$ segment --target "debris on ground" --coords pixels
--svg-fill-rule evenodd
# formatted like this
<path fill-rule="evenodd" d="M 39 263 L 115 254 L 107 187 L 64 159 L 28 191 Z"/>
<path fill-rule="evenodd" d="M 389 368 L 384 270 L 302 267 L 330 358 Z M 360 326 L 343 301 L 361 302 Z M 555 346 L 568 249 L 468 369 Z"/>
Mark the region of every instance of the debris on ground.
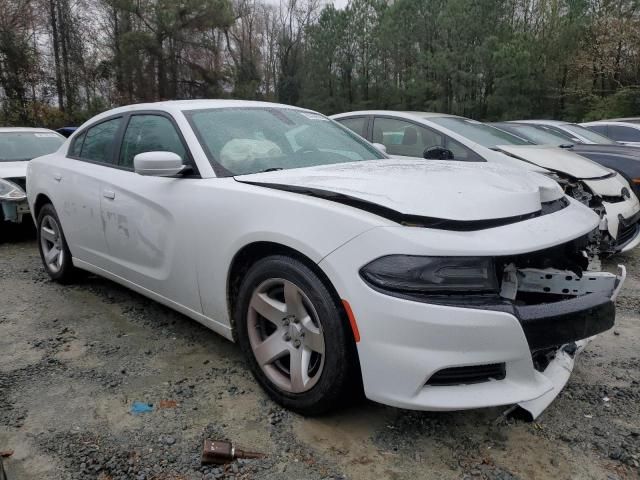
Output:
<path fill-rule="evenodd" d="M 176 408 L 178 407 L 177 401 L 173 400 L 161 400 L 159 403 L 159 409 Z"/>
<path fill-rule="evenodd" d="M 225 441 L 215 441 L 207 439 L 204 442 L 201 464 L 203 465 L 216 464 L 222 464 L 229 463 L 237 459 L 256 459 L 265 458 L 265 455 L 261 453 L 247 451 L 235 448 L 231 442 Z"/>
<path fill-rule="evenodd" d="M 146 402 L 134 401 L 131 407 L 131 412 L 133 415 L 137 415 L 145 413 L 148 413 L 153 411 L 153 404 L 147 403 Z"/>

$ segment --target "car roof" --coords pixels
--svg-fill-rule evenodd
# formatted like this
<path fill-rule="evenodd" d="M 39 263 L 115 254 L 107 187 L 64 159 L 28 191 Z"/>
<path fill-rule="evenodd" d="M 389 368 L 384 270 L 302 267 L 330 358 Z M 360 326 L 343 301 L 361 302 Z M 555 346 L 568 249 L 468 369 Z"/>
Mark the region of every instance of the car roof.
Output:
<path fill-rule="evenodd" d="M 636 123 L 622 122 L 607 120 L 603 120 L 599 121 L 585 122 L 579 125 L 586 127 L 594 125 L 608 125 L 625 126 L 630 127 L 636 129 L 640 129 L 640 124 Z"/>
<path fill-rule="evenodd" d="M 526 120 L 512 120 L 507 123 L 511 123 L 532 124 L 543 125 L 560 126 L 564 125 L 571 124 L 571 122 L 556 120 L 532 119 Z"/>
<path fill-rule="evenodd" d="M 353 111 L 332 115 L 331 118 L 341 118 L 349 116 L 383 115 L 389 115 L 412 119 L 426 119 L 440 117 L 465 118 L 456 115 L 434 112 L 408 111 L 387 110 L 362 110 L 358 111 Z"/>
<path fill-rule="evenodd" d="M 310 111 L 310 110 L 298 107 L 288 105 L 269 102 L 237 100 L 203 99 L 197 100 L 174 100 L 132 104 L 111 109 L 103 112 L 91 118 L 77 129 L 79 130 L 102 119 L 115 115 L 138 111 L 160 111 L 174 114 L 179 112 L 193 110 L 203 110 L 217 108 L 283 108 L 301 111 Z"/>
<path fill-rule="evenodd" d="M 49 129 L 43 128 L 19 127 L 0 127 L 0 133 L 57 133 L 54 131 Z"/>
<path fill-rule="evenodd" d="M 163 110 L 167 111 L 184 110 L 192 110 L 216 108 L 262 107 L 263 108 L 285 108 L 306 111 L 302 108 L 288 105 L 269 102 L 254 101 L 236 100 L 204 99 L 198 100 L 174 100 L 134 104 L 115 108 L 108 111 L 110 114 L 133 111 L 144 110 Z"/>
<path fill-rule="evenodd" d="M 614 122 L 619 123 L 619 122 L 632 121 L 640 121 L 640 117 L 626 117 L 622 118 L 618 118 L 606 119 L 602 121 Z"/>

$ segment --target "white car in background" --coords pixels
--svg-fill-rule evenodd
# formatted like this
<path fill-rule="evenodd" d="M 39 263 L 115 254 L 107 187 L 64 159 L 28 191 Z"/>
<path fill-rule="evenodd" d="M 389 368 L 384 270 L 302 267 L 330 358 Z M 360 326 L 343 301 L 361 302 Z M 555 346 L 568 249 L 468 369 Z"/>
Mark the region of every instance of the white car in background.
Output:
<path fill-rule="evenodd" d="M 22 223 L 24 218 L 28 217 L 29 212 L 25 189 L 27 164 L 32 158 L 54 152 L 64 143 L 65 138 L 53 131 L 46 129 L 36 128 L 0 127 L 0 226 L 5 221 L 15 223 Z"/>
<path fill-rule="evenodd" d="M 509 133 L 482 123 L 462 117 L 437 113 L 384 111 L 360 111 L 335 115 L 331 117 L 374 143 L 382 144 L 389 155 L 474 162 L 487 162 L 510 166 L 514 165 L 545 174 L 559 183 L 567 194 L 595 211 L 600 218 L 599 227 L 591 237 L 590 252 L 595 268 L 599 268 L 598 255 L 630 251 L 640 243 L 640 203 L 628 181 L 618 173 L 565 149 L 548 146 L 533 145 L 525 140 Z"/>
<path fill-rule="evenodd" d="M 359 388 L 374 401 L 411 409 L 453 410 L 519 403 L 537 416 L 567 382 L 575 357 L 589 338 L 614 324 L 614 301 L 624 280 L 624 267 L 617 274 L 586 272 L 585 238 L 599 223 L 598 215 L 563 193 L 556 182 L 536 173 L 487 164 L 391 159 L 358 136 L 316 112 L 272 103 L 198 100 L 135 105 L 108 111 L 86 122 L 57 153 L 30 161 L 27 184 L 29 202 L 37 219 L 39 248 L 45 269 L 53 279 L 66 283 L 81 269 L 109 278 L 187 315 L 229 339 L 238 341 L 258 382 L 278 403 L 306 414 L 316 414 L 344 404 Z"/>
<path fill-rule="evenodd" d="M 590 130 L 606 136 L 615 141 L 624 145 L 636 147 L 640 147 L 640 124 L 631 122 L 625 122 L 609 120 L 604 121 L 597 121 L 581 123 L 580 125 Z"/>
<path fill-rule="evenodd" d="M 607 136 L 578 124 L 564 121 L 552 120 L 514 120 L 513 123 L 524 124 L 541 125 L 553 130 L 558 131 L 562 134 L 569 135 L 571 140 L 576 143 L 586 144 L 613 145 L 619 144 Z"/>

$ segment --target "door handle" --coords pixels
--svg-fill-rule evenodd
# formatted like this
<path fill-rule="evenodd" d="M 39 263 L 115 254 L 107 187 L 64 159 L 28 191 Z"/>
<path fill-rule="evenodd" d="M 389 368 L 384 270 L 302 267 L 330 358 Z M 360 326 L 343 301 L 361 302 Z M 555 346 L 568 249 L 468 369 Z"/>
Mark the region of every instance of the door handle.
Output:
<path fill-rule="evenodd" d="M 111 200 L 115 199 L 115 192 L 110 190 L 104 190 L 103 192 L 103 196 L 108 199 L 112 199 Z"/>
<path fill-rule="evenodd" d="M 58 173 L 54 174 L 54 179 L 55 181 L 60 182 L 62 179 L 62 175 Z"/>

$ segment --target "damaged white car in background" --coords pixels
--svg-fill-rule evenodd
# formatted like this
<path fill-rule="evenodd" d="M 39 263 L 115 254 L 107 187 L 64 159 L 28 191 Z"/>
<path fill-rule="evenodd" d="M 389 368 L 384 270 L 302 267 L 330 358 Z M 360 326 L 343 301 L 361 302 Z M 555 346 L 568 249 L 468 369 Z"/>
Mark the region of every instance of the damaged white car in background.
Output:
<path fill-rule="evenodd" d="M 29 210 L 25 191 L 27 163 L 33 158 L 54 152 L 62 145 L 65 139 L 57 133 L 47 129 L 31 128 L 20 128 L 6 127 L 0 129 L 0 224 L 4 221 L 15 223 L 22 223 L 24 218 L 29 216 Z"/>
<path fill-rule="evenodd" d="M 373 142 L 383 145 L 389 154 L 395 156 L 406 156 L 432 159 L 488 162 L 506 165 L 519 165 L 525 168 L 542 173 L 556 180 L 567 194 L 595 211 L 601 219 L 598 228 L 591 234 L 589 252 L 594 261 L 591 268 L 600 269 L 599 256 L 629 251 L 640 243 L 640 203 L 628 181 L 618 173 L 613 171 L 575 153 L 556 147 L 533 145 L 525 140 L 496 128 L 466 118 L 438 113 L 382 111 L 360 111 L 335 115 L 331 117 Z"/>
<path fill-rule="evenodd" d="M 626 274 L 621 266 L 618 273 L 585 272 L 587 236 L 599 223 L 599 217 L 579 202 L 566 196 L 555 181 L 533 172 L 483 163 L 391 159 L 349 130 L 312 111 L 270 103 L 202 100 L 144 104 L 110 110 L 85 123 L 57 153 L 30 161 L 27 183 L 29 202 L 37 219 L 39 247 L 44 266 L 51 278 L 68 283 L 79 268 L 114 280 L 185 314 L 239 344 L 257 381 L 279 404 L 305 414 L 316 414 L 345 405 L 360 386 L 369 399 L 398 407 L 423 410 L 452 410 L 519 404 L 536 416 L 559 393 L 585 340 L 614 326 L 615 300 Z"/>

